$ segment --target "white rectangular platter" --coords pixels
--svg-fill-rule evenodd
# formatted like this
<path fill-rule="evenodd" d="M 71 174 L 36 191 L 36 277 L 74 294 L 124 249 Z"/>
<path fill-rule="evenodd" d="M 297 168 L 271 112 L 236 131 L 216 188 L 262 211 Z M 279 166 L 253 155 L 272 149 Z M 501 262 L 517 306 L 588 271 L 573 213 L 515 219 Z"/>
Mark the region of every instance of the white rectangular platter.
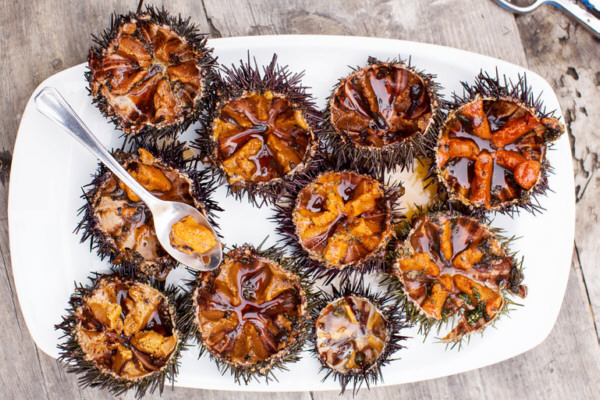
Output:
<path fill-rule="evenodd" d="M 76 142 L 37 112 L 31 97 L 24 112 L 15 146 L 10 184 L 9 207 L 10 242 L 14 278 L 22 311 L 30 333 L 41 350 L 57 358 L 59 335 L 53 328 L 60 320 L 76 282 L 85 282 L 91 271 L 106 271 L 107 267 L 73 231 L 78 221 L 77 211 L 83 204 L 81 187 L 88 183 L 98 162 Z M 493 224 L 520 238 L 513 244 L 525 258 L 525 280 L 530 292 L 509 318 L 502 318 L 482 336 L 477 335 L 459 351 L 447 349 L 432 336 L 423 341 L 414 328 L 404 332 L 412 337 L 405 342 L 407 348 L 396 354 L 400 358 L 384 368 L 382 386 L 435 378 L 483 367 L 516 356 L 540 344 L 550 332 L 557 318 L 567 283 L 573 245 L 575 212 L 573 173 L 568 135 L 564 134 L 547 156 L 555 171 L 548 180 L 553 191 L 540 200 L 545 212 L 535 216 L 525 212 L 513 219 L 503 216 L 496 217 Z M 413 64 L 437 75 L 447 99 L 453 91 L 461 91 L 460 80 L 471 82 L 480 69 L 494 73 L 495 69 L 513 79 L 525 73 L 536 94 L 541 93 L 546 106 L 562 117 L 557 98 L 549 84 L 540 76 L 519 66 L 489 57 L 441 46 L 396 40 L 354 37 L 318 36 L 264 36 L 217 39 L 209 41 L 222 64 L 229 65 L 247 57 L 247 51 L 261 65 L 270 61 L 274 52 L 278 54 L 280 64 L 288 65 L 293 72 L 305 71 L 304 83 L 318 100 L 321 108 L 337 79 L 350 73 L 349 66 L 363 66 L 369 56 L 385 59 L 396 57 L 411 58 Z M 246 386 L 238 386 L 229 375 L 221 376 L 212 362 L 206 357 L 198 359 L 198 347 L 192 347 L 184 353 L 176 385 L 208 389 L 262 391 L 336 390 L 340 386 L 331 380 L 322 383 L 318 361 L 308 352 L 286 372 L 278 373 L 279 381 L 268 384 L 253 382 Z M 226 244 L 259 243 L 269 234 L 268 244 L 276 242 L 275 226 L 268 218 L 272 212 L 267 208 L 256 209 L 226 196 L 226 189 L 220 187 L 215 197 L 226 211 L 220 214 L 220 223 Z M 91 103 L 84 78 L 85 65 L 81 64 L 52 76 L 40 85 L 56 87 L 107 147 L 120 147 L 120 135 Z M 169 281 L 176 283 L 184 274 L 180 269 L 169 275 Z M 183 137 L 194 138 L 193 126 Z"/>

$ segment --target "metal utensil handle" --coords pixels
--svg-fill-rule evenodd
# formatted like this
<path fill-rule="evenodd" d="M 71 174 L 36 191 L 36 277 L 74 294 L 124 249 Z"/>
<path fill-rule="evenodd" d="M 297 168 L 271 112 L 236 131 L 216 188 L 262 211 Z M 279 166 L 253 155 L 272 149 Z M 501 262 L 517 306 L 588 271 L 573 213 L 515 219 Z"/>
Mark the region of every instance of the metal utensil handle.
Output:
<path fill-rule="evenodd" d="M 550 3 L 556 6 L 565 10 L 582 23 L 593 33 L 600 38 L 600 20 L 595 16 L 587 9 L 578 5 L 576 1 L 572 0 L 551 0 Z"/>
<path fill-rule="evenodd" d="M 35 101 L 38 111 L 67 131 L 70 135 L 76 139 L 105 165 L 146 204 L 151 208 L 159 202 L 154 196 L 141 185 L 119 164 L 105 147 L 100 142 L 73 110 L 67 102 L 55 88 L 49 87 L 45 87 L 35 96 Z"/>
<path fill-rule="evenodd" d="M 512 3 L 508 0 L 495 0 L 502 7 L 515 13 L 522 14 L 531 12 L 543 4 L 549 3 L 565 11 L 582 23 L 590 32 L 600 38 L 600 19 L 593 15 L 591 11 L 581 6 L 574 0 L 537 0 L 529 6 L 518 6 Z"/>
<path fill-rule="evenodd" d="M 497 3 L 502 7 L 515 13 L 521 14 L 528 13 L 534 10 L 541 5 L 547 2 L 547 0 L 537 0 L 533 3 L 527 6 L 518 6 L 514 4 L 509 0 L 496 0 Z"/>

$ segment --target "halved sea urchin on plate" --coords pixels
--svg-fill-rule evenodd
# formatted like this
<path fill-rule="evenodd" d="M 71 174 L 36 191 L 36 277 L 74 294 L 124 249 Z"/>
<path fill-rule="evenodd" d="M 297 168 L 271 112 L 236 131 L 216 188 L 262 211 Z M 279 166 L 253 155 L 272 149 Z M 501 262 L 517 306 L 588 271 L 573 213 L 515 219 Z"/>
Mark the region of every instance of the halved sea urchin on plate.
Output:
<path fill-rule="evenodd" d="M 86 75 L 93 100 L 103 114 L 110 119 L 129 136 L 143 139 L 150 136 L 174 136 L 185 129 L 198 118 L 200 106 L 205 96 L 215 62 L 211 54 L 213 50 L 206 47 L 207 36 L 200 33 L 190 20 L 172 16 L 165 10 L 149 6 L 142 10 L 124 15 L 113 14 L 110 28 L 94 39 L 96 44 L 90 49 L 88 68 Z"/>
<path fill-rule="evenodd" d="M 364 382 L 367 387 L 383 379 L 381 368 L 390 362 L 393 355 L 404 347 L 400 343 L 407 338 L 400 333 L 402 329 L 408 327 L 402 308 L 393 295 L 384 291 L 374 294 L 359 281 L 355 283 L 345 283 L 339 289 L 334 286 L 332 295 L 323 292 L 313 312 L 314 326 L 312 350 L 321 363 L 326 379 L 331 376 L 340 383 L 342 394 L 351 383 L 355 394 Z"/>
<path fill-rule="evenodd" d="M 420 333 L 428 334 L 432 326 L 442 327 L 444 323 L 458 319 L 452 330 L 442 338 L 442 342 L 458 343 L 470 334 L 482 331 L 491 324 L 503 313 L 507 312 L 511 300 L 505 296 L 509 294 L 525 297 L 527 292 L 522 280 L 521 264 L 509 250 L 507 242 L 493 229 L 478 219 L 451 212 L 431 212 L 413 217 L 411 230 L 403 242 L 399 244 L 393 260 L 391 282 L 399 281 L 398 293 L 405 303 L 409 318 L 420 325 Z"/>
<path fill-rule="evenodd" d="M 296 361 L 308 335 L 311 305 L 309 284 L 295 272 L 296 268 L 289 259 L 284 258 L 281 250 L 274 248 L 262 250 L 245 244 L 226 253 L 222 263 L 216 270 L 198 273 L 196 280 L 190 282 L 186 306 L 187 331 L 194 335 L 201 346 L 201 355 L 207 350 L 221 372 L 230 371 L 237 383 L 247 383 L 253 379 L 275 380 L 275 369 L 286 369 L 286 363 Z"/>
<path fill-rule="evenodd" d="M 112 264 L 132 269 L 139 275 L 155 276 L 158 280 L 164 280 L 171 269 L 177 266 L 177 262 L 160 245 L 155 232 L 151 213 L 145 204 L 103 165 L 100 166 L 92 181 L 85 189 L 84 197 L 87 201 L 80 211 L 82 219 L 77 228 L 82 234 L 82 242 L 90 239 L 91 247 L 96 249 L 101 258 L 108 257 Z M 178 201 L 193 205 L 207 217 L 213 227 L 217 228 L 214 212 L 221 210 L 211 198 L 215 183 L 209 171 L 197 171 L 195 159 L 184 156 L 185 144 L 175 142 L 159 144 L 150 140 L 144 147 L 130 146 L 129 152 L 118 150 L 114 153 L 115 157 L 134 178 L 154 195 L 163 200 Z"/>
<path fill-rule="evenodd" d="M 339 168 L 350 168 L 365 172 L 375 173 L 380 176 L 398 166 L 403 169 L 412 165 L 415 157 L 426 157 L 432 140 L 435 124 L 439 122 L 439 84 L 433 81 L 433 76 L 399 60 L 393 60 L 384 62 L 370 56 L 366 66 L 355 70 L 347 76 L 340 79 L 329 100 L 327 108 L 328 129 L 326 142 L 330 148 Z"/>
<path fill-rule="evenodd" d="M 473 87 L 463 82 L 465 90 L 463 97 L 455 96 L 449 114 L 439 131 L 435 153 L 434 173 L 450 195 L 451 200 L 457 201 L 471 210 L 484 211 L 514 212 L 521 208 L 531 211 L 542 210 L 536 197 L 548 189 L 547 178 L 549 164 L 546 158 L 550 143 L 558 138 L 564 131 L 562 124 L 544 109 L 540 99 L 534 97 L 523 76 L 515 84 L 508 82 L 501 83 L 499 78 L 481 74 L 476 79 Z"/>
<path fill-rule="evenodd" d="M 251 65 L 250 60 L 230 68 L 223 68 L 224 73 L 217 84 L 218 100 L 202 128 L 198 131 L 199 137 L 195 143 L 205 158 L 220 174 L 223 182 L 228 184 L 229 192 L 240 198 L 246 193 L 251 201 L 260 207 L 265 201 L 274 202 L 280 196 L 284 182 L 292 180 L 299 173 L 309 169 L 315 164 L 315 159 L 319 153 L 317 138 L 322 117 L 314 105 L 314 100 L 301 83 L 303 73 L 293 74 L 285 67 L 278 66 L 276 54 L 270 64 L 264 67 L 262 73 L 257 65 Z"/>
<path fill-rule="evenodd" d="M 386 249 L 393 235 L 393 228 L 400 216 L 398 208 L 398 200 L 405 190 L 399 185 L 387 186 L 371 176 L 349 171 L 326 171 L 313 178 L 307 176 L 289 186 L 287 195 L 276 207 L 277 212 L 274 219 L 278 224 L 277 230 L 283 236 L 285 243 L 291 247 L 293 257 L 298 259 L 302 268 L 317 279 L 327 277 L 327 282 L 341 274 L 345 276 L 355 271 L 362 273 L 383 269 Z"/>
<path fill-rule="evenodd" d="M 162 291 L 148 284 L 117 274 L 110 275 L 97 275 L 89 286 L 78 285 L 70 301 L 70 308 L 60 324 L 55 327 L 63 332 L 63 341 L 59 345 L 61 352 L 59 360 L 67 362 L 67 371 L 80 374 L 79 382 L 84 386 L 102 387 L 117 396 L 134 389 L 138 398 L 148 391 L 152 393 L 158 388 L 161 393 L 166 379 L 173 380 L 177 372 L 179 355 L 184 346 L 175 309 L 175 288 L 169 288 Z"/>

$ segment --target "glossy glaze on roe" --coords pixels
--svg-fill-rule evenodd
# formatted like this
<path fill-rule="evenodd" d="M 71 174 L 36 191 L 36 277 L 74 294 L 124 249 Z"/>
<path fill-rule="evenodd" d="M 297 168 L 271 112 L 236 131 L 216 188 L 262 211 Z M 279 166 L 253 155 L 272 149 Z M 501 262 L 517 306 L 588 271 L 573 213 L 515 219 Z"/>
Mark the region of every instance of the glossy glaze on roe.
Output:
<path fill-rule="evenodd" d="M 342 374 L 354 374 L 368 371 L 377 361 L 382 354 L 389 338 L 389 331 L 388 322 L 374 304 L 364 297 L 348 296 L 336 300 L 324 307 L 315 323 L 316 331 L 316 347 L 320 358 L 324 363 L 335 371 Z"/>
<path fill-rule="evenodd" d="M 155 232 L 151 213 L 147 206 L 117 178 L 107 171 L 102 184 L 96 190 L 92 204 L 99 229 L 114 243 L 115 250 L 118 254 L 114 261 L 115 263 L 130 262 L 136 263 L 142 272 L 164 279 L 169 271 L 176 263 L 160 245 Z M 166 166 L 144 149 L 138 149 L 139 155 L 122 153 L 117 153 L 117 158 L 125 168 L 134 178 L 154 195 L 162 200 L 177 201 L 192 205 L 202 210 L 202 206 L 195 201 L 192 195 L 192 184 L 188 177 L 175 169 Z"/>
<path fill-rule="evenodd" d="M 428 89 L 420 76 L 400 64 L 379 63 L 367 66 L 341 80 L 334 92 L 330 103 L 331 123 L 339 134 L 347 134 L 350 140 L 358 146 L 379 148 L 401 142 L 426 131 L 432 119 L 432 106 Z"/>
<path fill-rule="evenodd" d="M 308 126 L 300 108 L 283 95 L 267 91 L 263 93 L 251 93 L 237 99 L 228 101 L 220 110 L 213 123 L 214 140 L 218 143 L 217 154 L 218 159 L 226 173 L 230 184 L 249 182 L 267 182 L 284 176 L 295 170 L 304 161 L 312 141 L 312 133 Z"/>
<path fill-rule="evenodd" d="M 522 277 L 514 259 L 508 255 L 494 234 L 478 220 L 464 216 L 436 213 L 418 217 L 413 222 L 413 229 L 399 250 L 400 255 L 394 265 L 393 272 L 402 282 L 404 292 L 409 298 L 429 319 L 441 320 L 462 311 L 456 327 L 442 340 L 447 341 L 459 340 L 462 336 L 483 329 L 494 320 L 505 304 L 503 292 L 506 289 L 522 297 L 526 295 L 526 288 L 521 285 Z"/>
<path fill-rule="evenodd" d="M 113 276 L 100 278 L 92 291 L 83 301 L 83 305 L 76 310 L 76 338 L 87 360 L 92 361 L 102 372 L 127 380 L 134 380 L 142 378 L 162 369 L 170 360 L 179 340 L 174 328 L 174 319 L 166 297 L 155 289 L 147 285 Z"/>
<path fill-rule="evenodd" d="M 148 125 L 160 128 L 179 123 L 193 113 L 193 109 L 198 99 L 202 96 L 205 72 L 201 70 L 200 63 L 204 56 L 168 26 L 154 22 L 150 15 L 142 15 L 131 19 L 122 25 L 106 49 L 101 52 L 92 50 L 89 55 L 90 83 L 92 94 L 97 99 L 102 98 L 107 102 L 107 114 L 116 117 L 122 129 L 129 133 L 136 133 Z"/>
<path fill-rule="evenodd" d="M 547 129 L 558 129 L 559 123 L 555 118 L 540 119 L 528 109 L 514 101 L 501 99 L 484 99 L 480 98 L 462 106 L 448 118 L 442 129 L 437 149 L 436 159 L 441 178 L 453 194 L 466 204 L 478 207 L 492 208 L 522 200 L 527 200 L 527 193 L 540 181 L 542 170 L 546 155 Z"/>
<path fill-rule="evenodd" d="M 248 247 L 241 247 L 226 254 L 223 264 L 215 271 L 201 274 L 199 284 L 193 294 L 196 323 L 201 336 L 203 346 L 219 359 L 233 366 L 244 367 L 261 363 L 262 368 L 269 369 L 270 365 L 286 354 L 288 348 L 294 344 L 303 333 L 301 327 L 307 315 L 307 299 L 298 277 L 285 270 L 276 262 L 260 256 Z"/>
<path fill-rule="evenodd" d="M 340 267 L 361 262 L 385 246 L 391 236 L 391 202 L 385 195 L 381 184 L 376 180 L 366 175 L 360 175 L 353 172 L 329 172 L 321 175 L 314 181 L 306 186 L 299 192 L 293 214 L 293 220 L 300 243 L 313 259 L 324 262 L 329 266 Z"/>

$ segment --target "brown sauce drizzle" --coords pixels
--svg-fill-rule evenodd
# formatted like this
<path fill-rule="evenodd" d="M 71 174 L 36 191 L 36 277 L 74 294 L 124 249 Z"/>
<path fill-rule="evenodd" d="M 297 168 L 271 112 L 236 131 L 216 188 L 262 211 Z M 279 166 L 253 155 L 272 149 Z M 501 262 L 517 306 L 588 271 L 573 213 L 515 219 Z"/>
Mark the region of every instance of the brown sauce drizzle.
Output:
<path fill-rule="evenodd" d="M 379 358 L 383 352 L 388 338 L 388 322 L 374 304 L 365 298 L 354 296 L 347 296 L 339 299 L 327 305 L 321 312 L 315 323 L 317 340 L 317 350 L 321 359 L 332 369 L 343 374 L 368 370 Z"/>
<path fill-rule="evenodd" d="M 523 194 L 536 184 L 540 175 L 541 166 L 545 160 L 546 147 L 545 143 L 546 127 L 554 118 L 541 122 L 527 109 L 509 100 L 483 100 L 479 99 L 462 106 L 444 125 L 437 152 L 437 161 L 443 178 L 452 191 L 472 204 L 489 208 L 521 198 Z"/>
<path fill-rule="evenodd" d="M 174 331 L 173 319 L 166 299 L 156 290 L 140 283 L 120 280 L 119 278 L 102 278 L 92 293 L 87 297 L 85 302 L 78 310 L 78 340 L 87 357 L 95 362 L 102 369 L 110 371 L 126 379 L 132 379 L 144 376 L 161 369 L 168 361 L 177 344 L 178 339 Z M 118 305 L 121 311 L 119 316 L 114 316 L 113 309 Z M 127 317 L 132 312 L 137 313 L 131 318 Z M 148 335 L 143 332 L 153 332 Z M 132 297 L 132 290 L 136 291 Z"/>
<path fill-rule="evenodd" d="M 204 344 L 212 352 L 234 364 L 250 364 L 265 361 L 292 343 L 295 338 L 294 327 L 297 321 L 304 316 L 306 298 L 297 278 L 283 270 L 278 264 L 250 253 L 243 247 L 230 253 L 215 275 L 204 275 L 209 281 L 200 289 L 195 297 L 198 321 Z"/>
<path fill-rule="evenodd" d="M 492 232 L 478 221 L 465 216 L 453 217 L 442 214 L 419 216 L 413 223 L 414 229 L 407 239 L 394 268 L 394 274 L 401 278 L 408 296 L 429 318 L 442 319 L 463 311 L 457 326 L 445 339 L 454 340 L 470 332 L 480 330 L 493 320 L 504 304 L 502 289 L 514 290 L 520 294 L 525 294 L 525 289 L 522 285 L 515 289 L 514 274 L 516 267 L 512 258 L 508 256 Z"/>
<path fill-rule="evenodd" d="M 349 172 L 323 174 L 300 191 L 293 215 L 294 222 L 302 245 L 311 255 L 332 265 L 339 266 L 354 263 L 368 256 L 380 246 L 390 226 L 391 206 L 378 182 L 370 177 Z"/>
<path fill-rule="evenodd" d="M 159 25 L 150 21 L 147 15 L 127 23 L 120 27 L 117 35 L 103 55 L 90 52 L 89 63 L 92 74 L 92 81 L 91 85 L 94 96 L 103 95 L 116 115 L 124 120 L 124 130 L 135 133 L 146 125 L 168 125 L 177 122 L 183 118 L 185 109 L 191 110 L 202 91 L 203 74 L 198 65 L 204 55 L 194 51 L 189 44 L 166 25 Z"/>
<path fill-rule="evenodd" d="M 282 95 L 267 91 L 261 94 L 257 93 L 248 94 L 239 99 L 229 101 L 221 109 L 218 116 L 213 123 L 213 133 L 218 143 L 218 157 L 228 175 L 230 183 L 241 181 L 264 182 L 284 176 L 297 167 L 305 158 L 311 139 L 311 133 L 299 108 Z"/>
<path fill-rule="evenodd" d="M 346 132 L 354 143 L 360 146 L 379 147 L 394 144 L 423 132 L 429 124 L 432 115 L 431 100 L 424 82 L 418 75 L 405 68 L 391 64 L 377 64 L 365 67 L 341 80 L 333 95 L 330 105 L 332 123 L 338 132 Z"/>

